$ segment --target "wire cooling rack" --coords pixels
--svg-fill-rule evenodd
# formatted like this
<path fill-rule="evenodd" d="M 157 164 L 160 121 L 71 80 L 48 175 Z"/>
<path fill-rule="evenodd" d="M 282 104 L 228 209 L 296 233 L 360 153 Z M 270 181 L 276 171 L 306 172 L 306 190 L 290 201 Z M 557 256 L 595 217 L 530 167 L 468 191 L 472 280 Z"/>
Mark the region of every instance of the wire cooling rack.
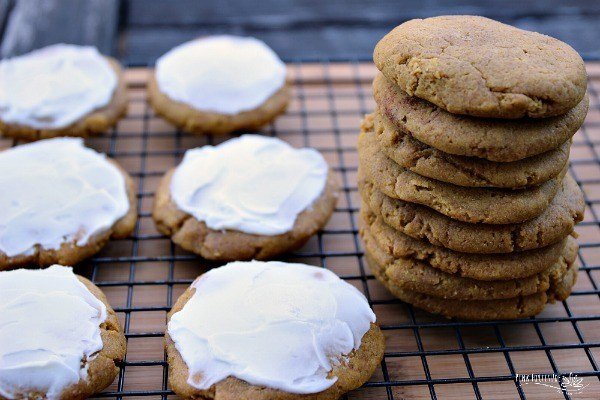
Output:
<path fill-rule="evenodd" d="M 582 224 L 578 227 L 581 271 L 572 296 L 564 302 L 551 305 L 536 318 L 513 321 L 487 322 L 457 322 L 430 315 L 394 299 L 372 276 L 364 260 L 357 225 L 357 214 L 360 203 L 356 185 L 357 157 L 355 146 L 361 117 L 374 108 L 370 84 L 376 69 L 369 63 L 291 63 L 289 67 L 294 87 L 294 96 L 288 112 L 262 131 L 268 135 L 278 136 L 296 146 L 311 146 L 321 151 L 338 175 L 344 187 L 338 206 L 329 224 L 304 247 L 286 259 L 329 268 L 363 292 L 374 309 L 387 340 L 385 358 L 372 379 L 362 388 L 348 394 L 347 399 L 600 399 L 600 391 L 600 148 L 600 64 L 589 65 L 591 108 L 586 124 L 575 137 L 571 153 L 571 172 L 584 190 L 588 207 Z M 159 179 L 166 170 L 177 165 L 186 149 L 220 142 L 230 137 L 210 139 L 178 132 L 155 115 L 146 103 L 145 84 L 150 70 L 133 67 L 126 72 L 130 90 L 129 113 L 114 130 L 103 136 L 86 140 L 88 145 L 113 157 L 132 175 L 137 185 L 140 216 L 132 238 L 111 242 L 99 255 L 77 267 L 77 272 L 90 278 L 103 289 L 123 324 L 128 341 L 128 352 L 116 381 L 97 397 L 118 399 L 129 398 L 176 399 L 167 384 L 168 375 L 163 346 L 166 315 L 175 300 L 195 278 L 209 268 L 216 266 L 178 248 L 155 230 L 151 217 L 153 195 Z M 548 375 L 536 382 L 517 379 L 517 375 L 541 374 Z M 566 390 L 556 389 L 555 375 L 562 381 Z M 17 143 L 0 139 L 0 147 L 8 147 Z"/>

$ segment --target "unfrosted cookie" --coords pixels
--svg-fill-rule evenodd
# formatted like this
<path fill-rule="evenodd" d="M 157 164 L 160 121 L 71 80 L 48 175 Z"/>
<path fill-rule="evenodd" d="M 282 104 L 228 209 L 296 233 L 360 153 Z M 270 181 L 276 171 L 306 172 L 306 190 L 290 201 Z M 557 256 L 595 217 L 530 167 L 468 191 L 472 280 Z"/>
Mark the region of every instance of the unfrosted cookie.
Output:
<path fill-rule="evenodd" d="M 411 20 L 400 25 L 390 32 L 376 45 L 373 58 L 378 68 L 391 80 L 409 94 L 427 100 L 452 113 L 494 118 L 548 117 L 562 114 L 574 107 L 582 100 L 587 88 L 587 77 L 583 61 L 575 50 L 559 40 L 537 33 L 523 30 L 482 17 L 454 15 Z"/>
<path fill-rule="evenodd" d="M 379 108 L 399 130 L 397 137 L 402 132 L 410 135 L 419 141 L 449 154 L 476 157 L 499 162 L 512 162 L 544 153 L 558 148 L 571 138 L 584 122 L 589 106 L 589 98 L 587 94 L 575 107 L 561 116 L 542 119 L 522 119 L 513 121 L 509 120 L 485 119 L 452 114 L 428 102 L 408 95 L 380 74 L 375 77 L 373 85 L 374 96 Z"/>
<path fill-rule="evenodd" d="M 153 217 L 159 231 L 169 236 L 176 244 L 207 259 L 228 261 L 235 260 L 268 259 L 300 247 L 313 235 L 326 224 L 334 210 L 338 196 L 337 181 L 321 154 L 313 149 L 295 149 L 279 139 L 255 135 L 244 135 L 215 147 L 208 146 L 187 151 L 182 163 L 163 177 L 157 190 L 153 210 Z"/>
<path fill-rule="evenodd" d="M 0 272 L 0 339 L 0 395 L 0 399 L 39 399 L 75 400 L 88 398 L 111 384 L 119 372 L 118 364 L 124 359 L 126 351 L 126 340 L 117 317 L 101 290 L 85 278 L 74 274 L 71 268 L 56 265 L 43 270 L 20 270 Z"/>
<path fill-rule="evenodd" d="M 118 164 L 104 155 L 84 146 L 81 138 L 54 138 L 40 141 L 16 147 L 0 152 L 0 184 L 3 189 L 0 193 L 0 270 L 26 266 L 46 266 L 54 264 L 74 265 L 98 252 L 111 238 L 123 238 L 129 236 L 135 227 L 137 212 L 136 196 L 132 180 Z"/>
<path fill-rule="evenodd" d="M 254 38 L 222 35 L 202 38 L 179 45 L 158 59 L 154 76 L 148 81 L 148 100 L 157 113 L 184 131 L 200 134 L 224 134 L 240 130 L 255 130 L 268 123 L 284 112 L 290 100 L 291 88 L 286 82 L 286 66 L 271 49 L 263 42 Z"/>
<path fill-rule="evenodd" d="M 561 188 L 546 210 L 537 217 L 519 224 L 497 225 L 467 223 L 451 219 L 427 207 L 389 197 L 376 189 L 374 185 L 360 176 L 358 178 L 358 187 L 362 198 L 373 212 L 381 217 L 386 224 L 413 238 L 425 240 L 432 244 L 460 252 L 473 253 L 507 253 L 544 247 L 555 243 L 561 240 L 572 232 L 576 223 L 582 220 L 585 207 L 583 195 L 573 178 L 568 175 L 563 179 Z"/>
<path fill-rule="evenodd" d="M 429 265 L 442 271 L 462 277 L 486 281 L 507 280 L 528 277 L 539 273 L 551 267 L 558 260 L 564 249 L 567 242 L 567 238 L 555 244 L 543 248 L 521 252 L 502 254 L 474 254 L 457 252 L 419 240 L 413 238 L 395 230 L 383 222 L 381 218 L 372 213 L 364 203 L 361 212 L 361 221 L 363 225 L 361 231 L 361 236 L 366 237 L 387 251 L 392 258 L 411 258 L 422 261 L 426 261 Z"/>
<path fill-rule="evenodd" d="M 403 167 L 420 175 L 445 182 L 467 187 L 484 187 L 517 188 L 539 185 L 557 176 L 567 164 L 571 142 L 567 141 L 557 149 L 549 151 L 540 155 L 509 163 L 500 163 L 474 157 L 457 156 L 443 152 L 418 141 L 407 134 L 402 133 L 390 122 L 388 118 L 377 112 L 366 116 L 363 122 L 366 131 L 373 125 L 382 152 Z"/>
<path fill-rule="evenodd" d="M 538 216 L 548 207 L 560 187 L 566 168 L 556 177 L 539 186 L 516 190 L 492 188 L 466 188 L 424 177 L 402 167 L 381 153 L 374 131 L 362 131 L 358 139 L 359 171 L 379 190 L 388 196 L 410 202 L 425 205 L 453 219 L 473 223 L 501 224 L 520 223 Z"/>
<path fill-rule="evenodd" d="M 433 267 L 425 260 L 421 261 L 413 258 L 395 258 L 380 246 L 368 235 L 364 235 L 365 251 L 382 269 L 387 278 L 395 285 L 404 289 L 446 299 L 465 300 L 485 300 L 504 299 L 544 292 L 564 278 L 569 265 L 576 261 L 578 247 L 574 239 L 570 240 L 558 260 L 549 268 L 531 276 L 508 280 L 483 281 L 447 273 Z"/>
<path fill-rule="evenodd" d="M 384 339 L 366 299 L 360 292 L 328 270 L 301 264 L 253 262 L 233 262 L 212 270 L 199 277 L 178 300 L 168 316 L 166 344 L 170 386 L 183 399 L 215 399 L 291 400 L 296 399 L 335 400 L 366 382 L 382 360 L 384 352 Z M 218 352 L 210 350 L 218 347 Z"/>
<path fill-rule="evenodd" d="M 404 289 L 392 283 L 386 276 L 383 270 L 372 257 L 366 254 L 367 261 L 375 277 L 395 296 L 401 300 L 433 314 L 440 314 L 448 318 L 453 318 L 469 320 L 496 320 L 526 318 L 541 313 L 547 304 L 564 300 L 569 296 L 577 278 L 578 269 L 575 262 L 570 265 L 562 281 L 552 286 L 545 292 L 541 292 L 526 296 L 519 296 L 514 298 L 494 300 L 457 300 L 440 298 Z"/>
<path fill-rule="evenodd" d="M 112 127 L 126 114 L 128 103 L 126 83 L 119 62 L 112 58 L 103 56 L 93 47 L 59 44 L 41 49 L 25 55 L 0 61 L 0 133 L 5 136 L 25 140 L 35 140 L 63 136 L 75 136 L 84 137 L 104 133 Z"/>

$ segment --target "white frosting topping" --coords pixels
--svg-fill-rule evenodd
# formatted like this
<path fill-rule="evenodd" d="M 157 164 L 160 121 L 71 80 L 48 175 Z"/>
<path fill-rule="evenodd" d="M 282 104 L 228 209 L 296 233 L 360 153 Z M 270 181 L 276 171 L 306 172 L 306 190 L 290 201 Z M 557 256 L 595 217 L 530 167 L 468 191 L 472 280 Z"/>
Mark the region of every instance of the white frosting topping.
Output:
<path fill-rule="evenodd" d="M 252 37 L 239 37 L 223 35 L 203 38 L 191 41 L 175 47 L 157 60 L 156 67 L 156 78 L 160 91 L 172 99 L 186 104 L 196 109 L 224 114 L 233 114 L 257 108 L 285 84 L 286 66 L 265 43 Z"/>
<path fill-rule="evenodd" d="M 10 257 L 23 254 L 31 254 L 38 244 L 44 249 L 58 249 L 64 242 L 74 242 L 78 245 L 85 245 L 91 236 L 109 228 L 129 211 L 129 205 L 124 178 L 120 171 L 106 159 L 105 155 L 85 147 L 80 138 L 56 138 L 15 147 L 0 153 L 0 230 L 0 251 Z"/>
<path fill-rule="evenodd" d="M 44 270 L 18 270 L 0 273 L 0 396 L 10 399 L 20 398 L 29 391 L 47 393 L 47 400 L 58 399 L 62 391 L 69 386 L 87 378 L 87 366 L 82 367 L 85 361 L 90 361 L 103 347 L 99 326 L 106 320 L 107 312 L 105 305 L 92 294 L 77 278 L 70 267 L 55 265 Z"/>
<path fill-rule="evenodd" d="M 98 108 L 105 106 L 109 103 L 117 84 L 117 76 L 105 58 L 93 47 L 57 44 L 20 56 L 0 61 L 0 119 L 7 123 L 23 125 L 39 129 L 57 129 L 66 127 Z"/>
<path fill-rule="evenodd" d="M 257 135 L 244 135 L 215 146 L 206 146 L 187 151 L 182 162 L 177 168 L 172 178 L 170 191 L 172 199 L 180 209 L 190 214 L 200 221 L 204 221 L 209 228 L 217 230 L 230 229 L 252 234 L 275 235 L 290 231 L 293 227 L 297 216 L 314 202 L 322 192 L 327 181 L 328 165 L 319 152 L 310 148 L 296 149 L 279 139 Z"/>
<path fill-rule="evenodd" d="M 254 385 L 262 385 L 292 393 L 305 394 L 323 391 L 335 383 L 336 377 L 328 378 L 327 374 L 353 350 L 359 348 L 364 335 L 376 319 L 365 298 L 356 288 L 340 279 L 332 272 L 321 268 L 300 264 L 252 261 L 248 262 L 234 262 L 207 272 L 194 282 L 195 293 L 181 310 L 173 315 L 168 325 L 168 332 L 189 369 L 188 384 L 199 389 L 205 389 L 231 375 Z"/>

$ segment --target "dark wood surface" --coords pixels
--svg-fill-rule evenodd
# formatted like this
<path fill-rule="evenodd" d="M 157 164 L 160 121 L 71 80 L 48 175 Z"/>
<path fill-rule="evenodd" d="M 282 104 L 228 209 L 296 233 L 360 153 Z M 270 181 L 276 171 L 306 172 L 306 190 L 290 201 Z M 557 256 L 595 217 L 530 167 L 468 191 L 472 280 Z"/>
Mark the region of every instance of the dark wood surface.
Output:
<path fill-rule="evenodd" d="M 0 0 L 0 54 L 4 57 L 27 52 L 42 46 L 60 41 L 96 45 L 102 52 L 114 55 L 129 63 L 138 64 L 152 64 L 155 59 L 173 46 L 201 35 L 220 33 L 229 33 L 255 36 L 265 41 L 287 60 L 302 59 L 368 59 L 376 42 L 393 27 L 408 19 L 446 14 L 475 14 L 488 16 L 523 28 L 542 32 L 566 41 L 588 59 L 600 59 L 600 0 L 468 0 L 458 1 L 442 0 L 400 1 L 382 0 L 262 0 L 258 1 L 238 0 Z"/>

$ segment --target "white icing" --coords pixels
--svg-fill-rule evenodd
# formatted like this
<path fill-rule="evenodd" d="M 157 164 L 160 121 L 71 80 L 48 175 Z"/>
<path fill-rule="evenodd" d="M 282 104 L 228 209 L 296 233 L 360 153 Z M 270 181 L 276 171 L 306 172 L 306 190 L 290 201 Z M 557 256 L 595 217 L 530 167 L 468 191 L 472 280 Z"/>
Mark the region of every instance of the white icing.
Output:
<path fill-rule="evenodd" d="M 156 78 L 160 91 L 172 99 L 186 104 L 198 110 L 227 114 L 233 114 L 253 109 L 259 106 L 284 85 L 286 74 L 286 66 L 265 43 L 252 37 L 239 37 L 223 35 L 197 39 L 175 47 L 157 60 L 156 67 Z"/>
<path fill-rule="evenodd" d="M 87 368 L 81 368 L 84 360 L 91 360 L 103 347 L 99 326 L 107 319 L 107 308 L 77 278 L 71 268 L 56 265 L 43 270 L 18 270 L 0 273 L 0 396 L 10 399 L 21 398 L 28 392 L 35 391 L 47 394 L 47 400 L 58 399 L 62 391 L 69 386 L 87 378 Z"/>
<path fill-rule="evenodd" d="M 340 279 L 331 271 L 302 264 L 251 261 L 253 262 L 234 262 L 207 272 L 194 282 L 195 293 L 181 310 L 173 315 L 168 325 L 168 332 L 189 369 L 188 384 L 199 389 L 205 389 L 231 375 L 254 385 L 262 385 L 292 393 L 304 394 L 320 392 L 332 386 L 338 378 L 328 378 L 327 374 L 353 350 L 359 348 L 364 335 L 376 319 L 365 298 L 356 288 Z"/>
<path fill-rule="evenodd" d="M 117 76 L 105 58 L 93 47 L 57 44 L 20 56 L 0 61 L 0 119 L 7 123 L 22 125 L 39 129 L 57 129 L 66 127 L 98 108 L 105 106 L 109 103 L 117 84 Z"/>
<path fill-rule="evenodd" d="M 106 159 L 105 155 L 85 147 L 80 138 L 57 138 L 23 145 L 0 152 L 0 227 L 0 251 L 10 257 L 23 254 L 31 254 L 39 244 L 43 249 L 58 249 L 64 242 L 74 242 L 78 245 L 85 245 L 90 237 L 109 228 L 127 213 L 129 205 L 124 178 L 118 169 Z"/>
<path fill-rule="evenodd" d="M 204 221 L 209 228 L 217 230 L 230 229 L 252 234 L 275 235 L 290 231 L 293 227 L 297 216 L 311 205 L 321 194 L 325 186 L 328 173 L 328 165 L 320 153 L 310 148 L 296 149 L 279 139 L 257 135 L 244 135 L 215 146 L 206 146 L 187 151 L 182 162 L 173 175 L 171 183 L 171 196 L 178 208 L 190 214 L 200 221 Z"/>

